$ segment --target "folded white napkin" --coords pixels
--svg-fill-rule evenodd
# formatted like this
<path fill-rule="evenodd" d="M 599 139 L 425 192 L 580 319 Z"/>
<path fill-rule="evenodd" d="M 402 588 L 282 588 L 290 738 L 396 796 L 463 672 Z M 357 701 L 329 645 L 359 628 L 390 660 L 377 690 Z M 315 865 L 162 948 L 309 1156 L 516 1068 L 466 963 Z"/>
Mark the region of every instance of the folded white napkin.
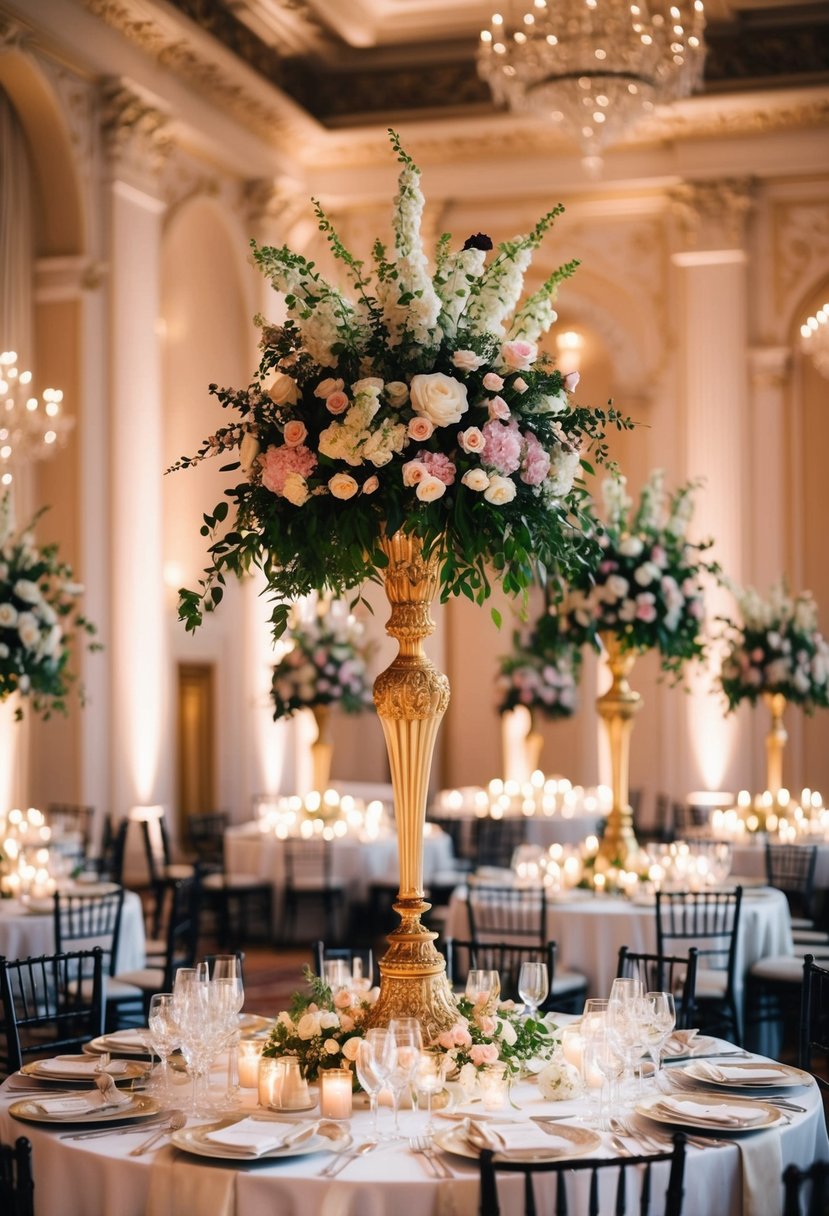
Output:
<path fill-rule="evenodd" d="M 288 1147 L 302 1143 L 310 1138 L 318 1128 L 318 1121 L 309 1124 L 289 1125 L 247 1117 L 226 1127 L 206 1133 L 205 1139 L 214 1144 L 237 1151 L 242 1151 L 258 1155 L 280 1147 Z"/>
<path fill-rule="evenodd" d="M 781 1070 L 772 1066 L 764 1066 L 738 1067 L 715 1064 L 709 1061 L 702 1061 L 693 1067 L 696 1075 L 721 1083 L 728 1082 L 742 1082 L 765 1083 L 771 1085 L 779 1082 L 782 1075 Z"/>
<path fill-rule="evenodd" d="M 470 1145 L 477 1149 L 487 1148 L 502 1155 L 519 1151 L 554 1150 L 563 1150 L 570 1146 L 570 1142 L 544 1130 L 540 1125 L 528 1122 L 505 1124 L 499 1124 L 497 1129 L 477 1120 L 467 1119 L 463 1125 L 465 1138 Z"/>
<path fill-rule="evenodd" d="M 129 1069 L 128 1061 L 121 1060 L 112 1061 L 102 1070 L 99 1061 L 93 1058 L 72 1056 L 59 1056 L 52 1059 L 40 1061 L 38 1065 L 38 1072 L 53 1075 L 57 1077 L 64 1076 L 73 1078 L 89 1076 L 94 1077 L 102 1072 L 115 1076 L 121 1075 Z"/>
<path fill-rule="evenodd" d="M 663 1054 L 667 1056 L 676 1056 L 689 1054 L 693 1047 L 694 1041 L 700 1033 L 697 1029 L 693 1029 L 682 1031 L 675 1031 L 666 1042 L 663 1047 Z"/>
<path fill-rule="evenodd" d="M 714 1124 L 724 1127 L 737 1128 L 751 1126 L 756 1123 L 763 1122 L 767 1117 L 767 1113 L 764 1109 L 752 1106 L 747 1103 L 738 1106 L 721 1103 L 706 1104 L 673 1097 L 665 1097 L 657 1106 L 671 1117 L 676 1117 L 696 1123 Z"/>
<path fill-rule="evenodd" d="M 131 1105 L 133 1100 L 130 1094 L 119 1091 L 113 1086 L 111 1091 L 104 1094 L 97 1090 L 82 1094 L 71 1094 L 64 1097 L 41 1100 L 35 1103 L 39 1110 L 48 1115 L 65 1116 L 76 1114 L 81 1115 Z"/>
<path fill-rule="evenodd" d="M 781 1178 L 783 1167 L 782 1158 L 781 1139 L 778 1129 L 764 1133 L 738 1140 L 742 1167 L 742 1216 L 777 1216 L 781 1210 L 782 1198 Z"/>
<path fill-rule="evenodd" d="M 105 1037 L 106 1044 L 129 1046 L 134 1047 L 145 1046 L 146 1038 L 150 1032 L 145 1028 L 131 1028 L 107 1034 Z"/>

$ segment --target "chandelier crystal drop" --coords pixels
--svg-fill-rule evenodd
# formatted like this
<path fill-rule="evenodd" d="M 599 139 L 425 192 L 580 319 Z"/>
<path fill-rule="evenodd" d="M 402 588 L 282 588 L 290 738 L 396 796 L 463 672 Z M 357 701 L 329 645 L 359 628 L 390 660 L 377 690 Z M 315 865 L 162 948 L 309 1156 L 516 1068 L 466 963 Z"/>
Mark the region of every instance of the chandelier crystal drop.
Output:
<path fill-rule="evenodd" d="M 825 377 L 829 379 L 829 300 L 801 326 L 801 349 L 812 361 L 817 370 Z"/>
<path fill-rule="evenodd" d="M 701 82 L 705 51 L 703 36 L 705 22 L 703 0 L 557 0 L 521 0 L 492 15 L 490 28 L 482 31 L 478 61 L 478 72 L 490 87 L 496 101 L 514 110 L 553 120 L 578 143 L 587 162 L 599 163 L 604 150 L 620 140 L 657 106 L 689 95 Z"/>
<path fill-rule="evenodd" d="M 24 462 L 48 458 L 64 443 L 75 420 L 61 414 L 63 395 L 61 390 L 50 388 L 43 389 L 42 400 L 32 393 L 32 372 L 18 370 L 16 351 L 0 351 L 0 487 L 9 487 L 14 479 L 14 468 Z"/>

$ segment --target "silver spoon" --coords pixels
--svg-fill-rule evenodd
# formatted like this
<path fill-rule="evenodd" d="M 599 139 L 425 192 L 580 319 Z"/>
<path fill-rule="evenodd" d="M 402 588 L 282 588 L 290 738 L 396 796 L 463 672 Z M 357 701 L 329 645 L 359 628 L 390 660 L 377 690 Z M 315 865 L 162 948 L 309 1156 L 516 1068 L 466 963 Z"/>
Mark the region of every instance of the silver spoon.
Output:
<path fill-rule="evenodd" d="M 168 1123 L 156 1131 L 144 1141 L 130 1150 L 129 1155 L 138 1156 L 149 1150 L 152 1146 L 166 1134 L 179 1130 L 185 1126 L 187 1118 L 183 1111 L 177 1110 L 171 1112 Z"/>
<path fill-rule="evenodd" d="M 373 1141 L 366 1141 L 355 1148 L 336 1158 L 325 1167 L 320 1173 L 321 1176 L 328 1177 L 333 1177 L 341 1171 L 347 1164 L 377 1147 L 377 1142 Z"/>

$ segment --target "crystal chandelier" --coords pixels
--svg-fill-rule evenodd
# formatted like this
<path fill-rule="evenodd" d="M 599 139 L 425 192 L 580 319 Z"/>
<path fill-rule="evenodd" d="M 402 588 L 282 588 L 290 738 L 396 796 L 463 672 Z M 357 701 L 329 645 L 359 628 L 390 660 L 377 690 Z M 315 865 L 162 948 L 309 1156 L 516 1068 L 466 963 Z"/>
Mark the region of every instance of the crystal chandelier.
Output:
<path fill-rule="evenodd" d="M 588 168 L 599 166 L 604 149 L 622 139 L 654 106 L 688 96 L 701 81 L 705 52 L 703 37 L 705 19 L 701 0 L 556 0 L 518 0 L 492 16 L 490 28 L 482 31 L 477 70 L 491 89 L 496 102 L 508 104 L 513 110 L 551 119 L 579 143 Z"/>
<path fill-rule="evenodd" d="M 804 353 L 809 356 L 817 370 L 825 377 L 829 379 L 829 301 L 801 326 L 801 348 Z"/>
<path fill-rule="evenodd" d="M 31 391 L 32 372 L 18 370 L 16 351 L 0 352 L 0 486 L 7 487 L 13 483 L 13 467 L 25 461 L 42 459 L 51 455 L 65 440 L 75 420 L 61 415 L 62 391 L 50 388 L 43 390 L 42 403 Z"/>

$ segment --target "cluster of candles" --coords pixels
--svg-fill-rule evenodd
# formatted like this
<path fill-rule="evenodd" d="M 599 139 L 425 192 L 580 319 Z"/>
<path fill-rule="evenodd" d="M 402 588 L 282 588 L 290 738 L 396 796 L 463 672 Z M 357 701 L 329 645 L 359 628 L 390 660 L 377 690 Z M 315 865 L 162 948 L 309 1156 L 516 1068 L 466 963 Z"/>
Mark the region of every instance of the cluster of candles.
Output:
<path fill-rule="evenodd" d="M 612 807 L 612 792 L 605 786 L 586 789 L 560 777 L 546 777 L 541 770 L 535 770 L 527 782 L 492 780 L 487 787 L 467 787 L 443 790 L 436 796 L 435 811 L 444 815 L 474 815 L 481 818 L 488 816 L 495 819 L 521 815 L 530 818 L 535 816 L 572 818 L 578 815 L 593 815 L 600 817 L 607 815 Z"/>
<path fill-rule="evenodd" d="M 52 873 L 49 845 L 51 832 L 42 812 L 35 808 L 28 808 L 25 812 L 18 809 L 11 809 L 6 816 L 0 817 L 0 895 L 5 898 L 27 897 L 44 898 L 52 895 L 56 888 L 56 880 Z"/>
<path fill-rule="evenodd" d="M 375 840 L 390 830 L 385 804 L 378 799 L 366 803 L 349 795 L 340 795 L 335 789 L 328 789 L 321 793 L 316 791 L 304 796 L 276 797 L 272 800 L 260 800 L 257 809 L 257 821 L 260 832 L 284 839 L 297 836 L 308 839 L 319 836 L 327 840 L 351 836 L 364 840 Z"/>
<path fill-rule="evenodd" d="M 308 1082 L 301 1076 L 298 1059 L 289 1056 L 273 1057 L 262 1055 L 264 1044 L 261 1040 L 243 1039 L 238 1045 L 238 1072 L 240 1087 L 258 1091 L 258 1100 L 261 1107 L 272 1110 L 306 1110 L 311 1104 Z M 320 1110 L 322 1117 L 333 1119 L 348 1119 L 352 1113 L 352 1074 L 349 1069 L 333 1068 L 320 1071 Z"/>
<path fill-rule="evenodd" d="M 628 860 L 629 869 L 613 865 L 599 855 L 599 840 L 591 834 L 578 846 L 552 845 L 547 849 L 531 845 L 520 845 L 513 856 L 512 867 L 518 885 L 541 885 L 552 893 L 566 892 L 578 886 L 590 888 L 594 893 L 633 896 L 639 893 L 646 895 L 662 888 L 697 890 L 723 882 L 729 875 L 731 864 L 731 845 L 725 842 L 692 840 L 649 846 Z"/>
<path fill-rule="evenodd" d="M 782 843 L 792 843 L 805 838 L 814 840 L 829 839 L 829 809 L 824 806 L 819 792 L 804 787 L 798 800 L 786 789 L 781 789 L 776 795 L 768 790 L 753 797 L 748 790 L 739 791 L 736 806 L 714 810 L 711 816 L 711 830 L 714 837 L 735 841 L 744 840 L 760 831 L 775 836 Z"/>

